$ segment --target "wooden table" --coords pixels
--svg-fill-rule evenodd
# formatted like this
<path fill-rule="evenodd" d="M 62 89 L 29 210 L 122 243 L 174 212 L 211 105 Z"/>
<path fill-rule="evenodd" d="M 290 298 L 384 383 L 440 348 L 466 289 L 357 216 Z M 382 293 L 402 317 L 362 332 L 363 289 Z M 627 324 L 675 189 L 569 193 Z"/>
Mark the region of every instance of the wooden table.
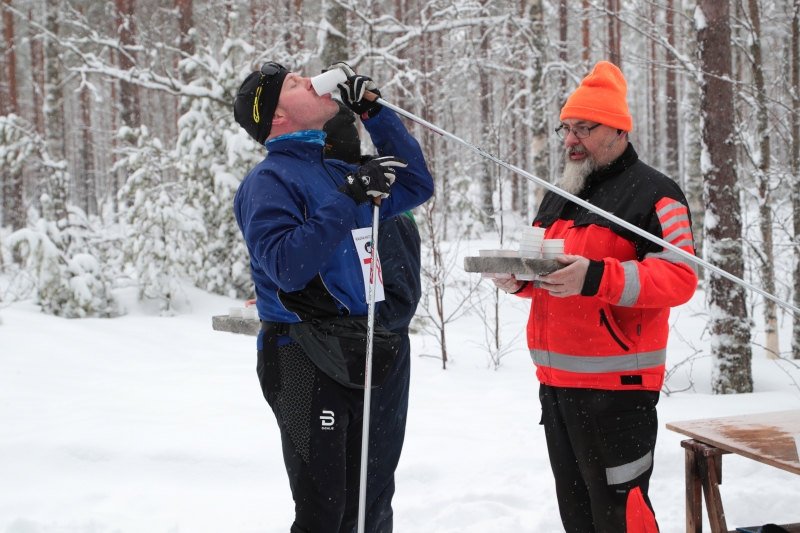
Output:
<path fill-rule="evenodd" d="M 685 450 L 686 504 L 686 533 L 702 533 L 702 492 L 705 498 L 712 533 L 729 533 L 720 496 L 719 485 L 722 481 L 722 455 L 732 453 L 796 474 L 800 475 L 800 460 L 794 435 L 800 435 L 800 410 L 791 410 L 758 414 L 670 423 L 666 425 L 668 429 L 693 438 L 680 443 Z M 781 526 L 792 532 L 800 532 L 800 523 Z"/>

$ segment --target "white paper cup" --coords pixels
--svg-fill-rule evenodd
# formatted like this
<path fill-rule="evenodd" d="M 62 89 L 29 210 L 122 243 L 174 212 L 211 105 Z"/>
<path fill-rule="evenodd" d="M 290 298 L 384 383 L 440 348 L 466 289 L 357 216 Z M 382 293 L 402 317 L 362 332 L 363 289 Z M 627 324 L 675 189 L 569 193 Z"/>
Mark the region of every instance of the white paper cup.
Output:
<path fill-rule="evenodd" d="M 347 81 L 347 77 L 343 70 L 336 68 L 311 78 L 311 84 L 318 95 L 321 96 L 332 93 L 336 91 L 339 83 L 344 83 Z"/>
<path fill-rule="evenodd" d="M 243 318 L 243 313 L 245 309 L 246 308 L 233 307 L 235 308 L 229 308 L 229 317 L 232 318 Z"/>
<path fill-rule="evenodd" d="M 559 240 L 556 242 L 552 242 L 545 240 L 542 246 L 542 250 L 544 258 L 553 258 L 558 255 L 564 255 L 564 249 L 563 240 Z"/>
<path fill-rule="evenodd" d="M 258 312 L 257 308 L 253 307 L 245 308 L 242 312 L 242 318 L 248 320 L 259 320 Z"/>
<path fill-rule="evenodd" d="M 529 226 L 523 227 L 523 235 L 530 235 L 539 236 L 543 238 L 546 231 L 544 228 Z"/>
<path fill-rule="evenodd" d="M 541 256 L 541 250 L 527 250 L 521 249 L 518 253 L 518 257 L 533 259 L 539 259 Z"/>

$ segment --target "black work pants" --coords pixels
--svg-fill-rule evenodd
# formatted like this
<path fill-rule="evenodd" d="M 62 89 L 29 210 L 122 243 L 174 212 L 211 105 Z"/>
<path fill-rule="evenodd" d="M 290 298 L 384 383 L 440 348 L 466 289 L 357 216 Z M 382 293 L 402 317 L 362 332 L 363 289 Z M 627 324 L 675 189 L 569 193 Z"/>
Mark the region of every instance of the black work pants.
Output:
<path fill-rule="evenodd" d="M 266 393 L 267 401 L 272 408 L 280 429 L 284 459 L 295 504 L 295 520 L 291 529 L 291 533 L 351 533 L 355 528 L 357 520 L 363 413 L 363 390 L 347 388 L 334 381 L 316 367 L 298 344 L 292 343 L 278 348 L 281 391 Z"/>
<path fill-rule="evenodd" d="M 657 431 L 656 406 L 660 393 L 649 391 L 614 391 L 556 387 L 541 385 L 539 394 L 550 461 L 555 479 L 557 495 L 562 522 L 567 533 L 657 533 L 658 529 L 648 496 L 649 479 L 653 469 L 653 456 Z"/>

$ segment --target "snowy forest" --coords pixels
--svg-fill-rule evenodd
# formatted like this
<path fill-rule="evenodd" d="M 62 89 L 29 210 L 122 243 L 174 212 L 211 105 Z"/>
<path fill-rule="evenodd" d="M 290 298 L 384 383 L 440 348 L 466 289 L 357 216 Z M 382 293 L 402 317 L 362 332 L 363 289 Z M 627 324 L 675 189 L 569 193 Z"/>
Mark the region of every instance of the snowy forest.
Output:
<path fill-rule="evenodd" d="M 635 125 L 630 139 L 643 160 L 678 182 L 690 201 L 698 256 L 800 308 L 800 0 L 248 0 L 159 2 L 151 0 L 2 0 L 2 53 L 0 59 L 0 308 L 33 298 L 45 313 L 67 318 L 117 317 L 127 312 L 113 291 L 134 286 L 140 299 L 157 301 L 162 315 L 175 315 L 187 299 L 187 286 L 241 300 L 253 296 L 247 251 L 233 217 L 232 200 L 240 181 L 266 153 L 232 119 L 232 101 L 244 77 L 268 59 L 311 77 L 337 59 L 374 78 L 385 99 L 552 183 L 560 176 L 564 148 L 554 132 L 562 103 L 599 59 L 620 65 L 628 81 L 628 102 Z M 406 123 L 421 143 L 437 185 L 434 197 L 415 211 L 423 236 L 424 297 L 415 323 L 417 330 L 435 340 L 443 366 L 448 363 L 447 330 L 465 314 L 479 314 L 486 328 L 485 347 L 496 367 L 511 341 L 501 335 L 503 294 L 464 275 L 456 259 L 463 242 L 479 239 L 507 245 L 517 237 L 516 228 L 530 223 L 545 190 L 415 124 Z M 800 358 L 800 318 L 719 276 L 701 272 L 713 369 L 712 388 L 717 394 L 753 391 L 751 364 L 754 351 L 789 361 Z M 756 323 L 763 324 L 765 344 L 755 343 Z M 778 335 L 783 322 L 794 324 L 791 337 Z"/>

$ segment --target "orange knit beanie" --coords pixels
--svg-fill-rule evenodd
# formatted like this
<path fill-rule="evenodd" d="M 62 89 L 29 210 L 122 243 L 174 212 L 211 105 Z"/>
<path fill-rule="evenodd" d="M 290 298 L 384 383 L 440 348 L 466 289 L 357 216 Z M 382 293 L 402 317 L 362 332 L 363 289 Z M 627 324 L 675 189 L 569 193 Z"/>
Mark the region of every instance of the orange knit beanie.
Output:
<path fill-rule="evenodd" d="M 569 119 L 580 119 L 598 122 L 613 128 L 631 132 L 632 128 L 632 121 L 626 101 L 627 84 L 625 78 L 618 67 L 608 61 L 600 61 L 595 66 L 591 73 L 584 78 L 579 86 L 568 99 L 561 111 L 560 120 Z"/>

